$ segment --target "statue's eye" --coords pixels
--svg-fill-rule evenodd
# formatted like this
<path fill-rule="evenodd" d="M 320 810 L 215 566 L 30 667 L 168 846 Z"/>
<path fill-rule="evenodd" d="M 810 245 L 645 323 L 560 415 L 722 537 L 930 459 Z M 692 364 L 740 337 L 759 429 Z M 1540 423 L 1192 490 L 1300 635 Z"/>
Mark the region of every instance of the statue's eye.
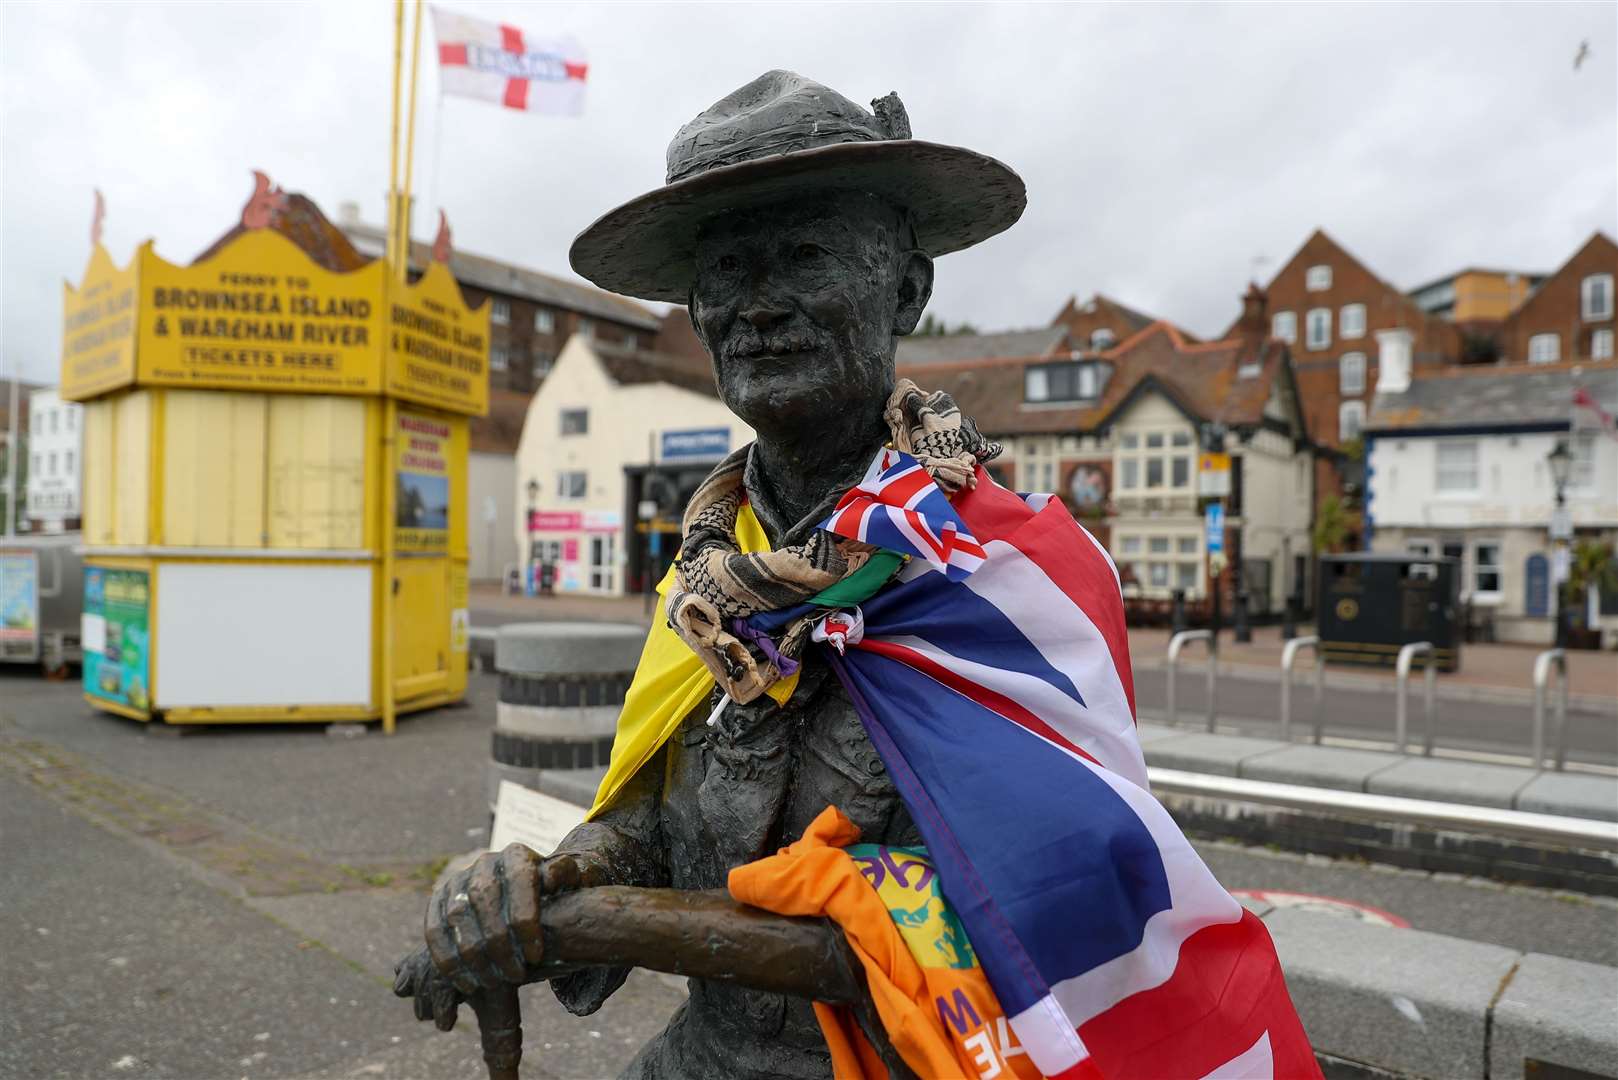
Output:
<path fill-rule="evenodd" d="M 824 253 L 824 249 L 814 243 L 802 243 L 797 246 L 794 252 L 795 259 L 799 262 L 812 262 L 818 260 Z"/>
<path fill-rule="evenodd" d="M 740 260 L 734 255 L 727 254 L 720 257 L 715 264 L 715 268 L 722 273 L 729 274 L 740 271 Z"/>

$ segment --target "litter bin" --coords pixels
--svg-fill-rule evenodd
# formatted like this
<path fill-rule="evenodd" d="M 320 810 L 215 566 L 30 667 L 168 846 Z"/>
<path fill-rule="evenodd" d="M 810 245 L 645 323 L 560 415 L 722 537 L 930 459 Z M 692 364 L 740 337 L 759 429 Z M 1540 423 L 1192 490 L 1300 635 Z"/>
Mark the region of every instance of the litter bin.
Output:
<path fill-rule="evenodd" d="M 1328 662 L 1392 666 L 1402 645 L 1420 641 L 1431 641 L 1438 669 L 1448 672 L 1458 671 L 1462 622 L 1458 593 L 1459 568 L 1455 559 L 1406 554 L 1354 553 L 1321 557 L 1318 578 L 1317 622 L 1321 652 Z"/>
<path fill-rule="evenodd" d="M 644 643 L 646 631 L 639 625 L 579 622 L 514 623 L 498 628 L 494 664 L 499 677 L 496 727 L 493 733 L 487 793 L 492 814 L 501 780 L 511 780 L 529 788 L 588 804 L 609 760 L 617 720 Z"/>

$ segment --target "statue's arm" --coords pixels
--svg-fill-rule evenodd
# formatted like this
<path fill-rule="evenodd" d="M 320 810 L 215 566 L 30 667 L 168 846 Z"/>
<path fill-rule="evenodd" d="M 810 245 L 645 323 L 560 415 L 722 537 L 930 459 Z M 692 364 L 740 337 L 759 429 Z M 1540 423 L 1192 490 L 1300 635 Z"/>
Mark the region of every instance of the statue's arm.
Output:
<path fill-rule="evenodd" d="M 619 885 L 667 887 L 670 883 L 666 846 L 661 841 L 661 805 L 666 751 L 664 747 L 632 777 L 607 811 L 571 831 L 545 863 L 549 880 L 572 883 L 573 888 Z M 630 968 L 588 968 L 550 981 L 552 990 L 566 1009 L 579 1016 L 593 1013 L 625 982 Z"/>

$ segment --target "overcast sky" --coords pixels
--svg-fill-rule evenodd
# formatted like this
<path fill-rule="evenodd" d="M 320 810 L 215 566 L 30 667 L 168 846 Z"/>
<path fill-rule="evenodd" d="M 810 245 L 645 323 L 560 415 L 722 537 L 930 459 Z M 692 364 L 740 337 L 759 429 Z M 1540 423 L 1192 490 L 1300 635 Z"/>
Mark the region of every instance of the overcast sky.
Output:
<path fill-rule="evenodd" d="M 580 119 L 540 118 L 465 99 L 438 100 L 431 19 L 424 28 L 415 180 L 423 205 L 447 207 L 457 247 L 564 275 L 569 240 L 602 211 L 662 182 L 665 146 L 679 124 L 769 67 L 794 69 L 861 102 L 898 90 L 919 138 L 968 146 L 1004 160 L 1028 181 L 1029 210 L 1008 234 L 940 261 L 932 311 L 988 330 L 1046 324 L 1069 295 L 1100 292 L 1209 336 L 1223 331 L 1259 255 L 1266 280 L 1318 224 L 1389 281 L 1407 289 L 1468 264 L 1548 272 L 1597 229 L 1618 233 L 1618 31 L 1613 4 L 1074 5 L 553 5 L 445 0 L 457 12 L 517 24 L 533 36 L 569 32 L 584 41 L 590 61 L 587 113 Z M 392 4 L 0 2 L 0 343 L 4 370 L 54 383 L 60 354 L 61 282 L 83 274 L 94 187 L 107 197 L 106 243 L 120 266 L 146 237 L 171 261 L 188 261 L 237 219 L 256 167 L 335 214 L 340 201 L 359 201 L 368 220 L 381 221 L 386 183 Z M 429 239 L 436 215 L 418 211 L 416 235 Z M 1573 57 L 1587 39 L 1591 55 L 1576 72 Z"/>

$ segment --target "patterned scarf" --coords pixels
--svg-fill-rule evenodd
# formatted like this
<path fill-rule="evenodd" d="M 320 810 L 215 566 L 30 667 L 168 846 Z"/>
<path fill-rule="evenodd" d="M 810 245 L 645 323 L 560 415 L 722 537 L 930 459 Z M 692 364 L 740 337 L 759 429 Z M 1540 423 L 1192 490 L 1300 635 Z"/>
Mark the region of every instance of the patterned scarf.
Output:
<path fill-rule="evenodd" d="M 748 554 L 740 552 L 735 530 L 738 512 L 746 496 L 743 479 L 750 446 L 729 454 L 694 494 L 683 518 L 684 538 L 665 612 L 672 627 L 703 662 L 733 702 L 748 703 L 762 694 L 779 679 L 791 674 L 820 612 L 810 612 L 790 623 L 776 642 L 750 631 L 742 624 L 749 616 L 803 604 L 864 568 L 878 548 L 817 528 L 804 543 L 768 552 Z M 884 410 L 893 448 L 916 458 L 947 496 L 976 485 L 975 466 L 999 455 L 1001 446 L 984 438 L 945 392 L 922 392 L 909 379 L 900 379 Z"/>

